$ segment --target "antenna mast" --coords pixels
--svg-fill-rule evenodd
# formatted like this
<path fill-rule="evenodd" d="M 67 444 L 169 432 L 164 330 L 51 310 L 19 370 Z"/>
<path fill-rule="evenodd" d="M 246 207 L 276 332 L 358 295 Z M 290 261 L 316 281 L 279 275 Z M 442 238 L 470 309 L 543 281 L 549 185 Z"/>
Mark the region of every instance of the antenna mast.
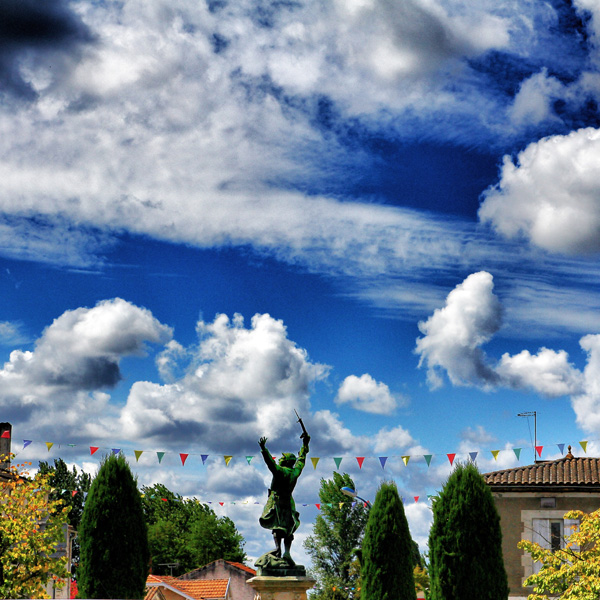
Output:
<path fill-rule="evenodd" d="M 534 463 L 537 462 L 536 456 L 537 438 L 537 411 L 529 411 L 527 412 L 518 413 L 517 417 L 527 417 L 534 416 L 534 446 L 533 450 L 534 454 Z"/>

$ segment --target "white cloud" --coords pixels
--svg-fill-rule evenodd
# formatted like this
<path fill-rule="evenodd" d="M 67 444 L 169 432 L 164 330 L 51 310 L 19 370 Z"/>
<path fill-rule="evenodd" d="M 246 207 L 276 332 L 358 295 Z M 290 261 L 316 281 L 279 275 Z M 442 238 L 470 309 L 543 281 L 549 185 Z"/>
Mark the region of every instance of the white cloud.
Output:
<path fill-rule="evenodd" d="M 588 253 L 600 251 L 600 183 L 598 176 L 600 165 L 600 130 L 588 128 L 575 131 L 567 135 L 550 137 L 531 144 L 519 154 L 516 164 L 507 156 L 504 160 L 499 183 L 484 193 L 484 200 L 479 210 L 479 216 L 482 222 L 490 224 L 496 231 L 508 237 L 523 236 L 539 247 L 552 251 L 570 253 Z"/>
<path fill-rule="evenodd" d="M 549 77 L 545 67 L 541 72 L 533 75 L 522 82 L 514 99 L 512 107 L 508 110 L 510 120 L 519 127 L 525 124 L 532 126 L 548 119 L 559 120 L 552 112 L 552 102 L 563 94 L 563 85 L 554 77 Z"/>
<path fill-rule="evenodd" d="M 545 348 L 541 348 L 536 355 L 531 355 L 529 351 L 525 350 L 516 355 L 511 356 L 507 353 L 503 354 L 499 363 L 496 368 L 496 372 L 501 376 L 504 385 L 513 388 L 524 388 L 534 390 L 547 397 L 556 397 L 565 395 L 576 394 L 582 389 L 583 379 L 581 372 L 568 361 L 568 355 L 564 350 L 556 351 Z"/>
<path fill-rule="evenodd" d="M 439 370 L 444 369 L 453 385 L 496 385 L 498 378 L 480 347 L 492 337 L 500 328 L 502 312 L 500 302 L 493 293 L 493 278 L 488 272 L 478 272 L 470 275 L 448 295 L 444 308 L 435 310 L 434 314 L 426 321 L 419 323 L 419 329 L 425 336 L 417 339 L 415 352 L 420 355 L 419 366 L 427 365 L 429 383 L 434 387 L 438 387 L 443 383 Z"/>
<path fill-rule="evenodd" d="M 359 377 L 352 375 L 346 377 L 340 386 L 335 401 L 337 405 L 350 404 L 354 409 L 376 414 L 391 414 L 396 409 L 398 401 L 396 397 L 390 391 L 388 386 L 381 382 L 377 382 L 373 377 L 368 374 L 364 374 Z"/>
<path fill-rule="evenodd" d="M 580 340 L 580 345 L 587 353 L 588 357 L 586 366 L 583 371 L 584 381 L 584 392 L 571 398 L 572 405 L 576 415 L 578 424 L 584 431 L 596 433 L 600 431 L 600 335 L 587 335 Z"/>
<path fill-rule="evenodd" d="M 393 448 L 398 449 L 405 448 L 414 443 L 414 441 L 409 431 L 400 426 L 398 426 L 390 430 L 384 427 L 374 437 L 373 450 L 377 453 L 381 453 Z"/>

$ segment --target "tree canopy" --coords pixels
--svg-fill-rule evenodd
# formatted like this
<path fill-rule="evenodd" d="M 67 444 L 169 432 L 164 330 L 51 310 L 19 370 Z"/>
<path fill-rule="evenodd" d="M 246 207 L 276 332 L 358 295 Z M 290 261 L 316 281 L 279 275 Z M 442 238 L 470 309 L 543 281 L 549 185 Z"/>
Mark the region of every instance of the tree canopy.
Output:
<path fill-rule="evenodd" d="M 334 599 L 344 600 L 352 596 L 352 588 L 357 588 L 360 572 L 358 568 L 352 568 L 356 555 L 356 551 L 360 547 L 368 514 L 363 504 L 359 502 L 352 506 L 351 500 L 340 491 L 342 487 L 354 488 L 354 483 L 348 474 L 333 473 L 332 479 L 322 479 L 319 494 L 321 510 L 315 521 L 312 535 L 305 540 L 304 547 L 312 560 L 313 566 L 311 573 L 317 580 L 317 592 L 311 596 L 320 600 Z"/>
<path fill-rule="evenodd" d="M 491 492 L 474 464 L 457 464 L 433 504 L 433 521 L 429 537 L 429 547 L 431 596 L 433 600 L 458 600 L 471 597 L 486 600 L 507 600 L 509 589 L 502 554 L 500 520 Z"/>
<path fill-rule="evenodd" d="M 149 559 L 147 529 L 137 483 L 124 456 L 112 454 L 104 458 L 90 489 L 81 520 L 79 533 L 81 548 L 81 559 L 78 571 L 79 595 L 84 598 L 144 598 Z"/>
<path fill-rule="evenodd" d="M 564 519 L 577 520 L 581 523 L 570 534 L 565 533 L 565 544 L 563 548 L 553 551 L 531 541 L 524 540 L 518 543 L 518 547 L 531 554 L 533 561 L 541 563 L 541 568 L 539 572 L 530 576 L 525 582 L 524 586 L 533 586 L 535 592 L 529 595 L 529 600 L 547 600 L 552 596 L 559 596 L 563 600 L 597 600 L 600 596 L 600 510 L 588 514 L 578 511 L 570 511 L 564 515 Z"/>
<path fill-rule="evenodd" d="M 45 588 L 49 581 L 54 580 L 60 585 L 60 579 L 67 576 L 66 567 L 67 559 L 66 555 L 56 555 L 57 545 L 65 541 L 68 508 L 61 501 L 52 498 L 48 474 L 38 473 L 34 478 L 29 478 L 24 465 L 11 466 L 8 477 L 0 483 L 0 501 L 2 508 L 2 517 L 0 521 L 0 598 L 48 598 Z"/>
<path fill-rule="evenodd" d="M 362 558 L 362 590 L 361 599 L 366 600 L 416 600 L 416 594 L 413 573 L 414 564 L 412 553 L 414 547 L 402 503 L 394 482 L 383 482 L 378 491 L 369 516 L 364 536 Z"/>
<path fill-rule="evenodd" d="M 218 517 L 212 509 L 194 499 L 185 499 L 180 495 L 172 492 L 161 483 L 150 487 L 143 487 L 142 507 L 148 526 L 148 537 L 153 573 L 177 575 L 202 566 L 218 559 L 242 562 L 246 560 L 243 537 L 237 530 L 232 520 L 227 517 Z"/>

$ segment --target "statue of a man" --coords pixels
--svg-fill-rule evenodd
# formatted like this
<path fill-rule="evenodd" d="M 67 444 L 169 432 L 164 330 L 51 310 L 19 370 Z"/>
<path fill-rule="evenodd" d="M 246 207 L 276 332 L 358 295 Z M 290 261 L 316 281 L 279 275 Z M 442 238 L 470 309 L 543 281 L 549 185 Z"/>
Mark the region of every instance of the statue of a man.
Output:
<path fill-rule="evenodd" d="M 300 524 L 299 517 L 292 494 L 299 476 L 304 468 L 306 456 L 309 451 L 310 436 L 305 431 L 301 437 L 304 442 L 297 458 L 293 453 L 283 453 L 277 464 L 266 447 L 267 437 L 260 438 L 259 443 L 264 461 L 273 476 L 269 492 L 269 496 L 259 521 L 262 528 L 271 529 L 275 543 L 275 550 L 267 554 L 275 558 L 283 566 L 294 567 L 295 564 L 291 557 L 290 551 L 295 532 Z M 282 555 L 282 539 L 284 546 L 284 551 Z"/>

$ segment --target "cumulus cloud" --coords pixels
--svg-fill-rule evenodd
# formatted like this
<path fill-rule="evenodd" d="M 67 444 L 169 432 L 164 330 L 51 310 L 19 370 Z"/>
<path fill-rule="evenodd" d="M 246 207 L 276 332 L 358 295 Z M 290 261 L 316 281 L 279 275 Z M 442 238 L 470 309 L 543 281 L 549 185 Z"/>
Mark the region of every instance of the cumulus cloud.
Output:
<path fill-rule="evenodd" d="M 535 245 L 550 251 L 569 253 L 595 253 L 600 251 L 600 183 L 597 176 L 600 168 L 600 129 L 585 128 L 563 136 L 552 136 L 531 144 L 519 154 L 516 163 L 505 156 L 499 183 L 485 192 L 478 216 L 482 222 L 489 224 L 499 233 L 510 238 L 522 236 Z"/>
<path fill-rule="evenodd" d="M 357 410 L 377 414 L 390 414 L 396 409 L 398 402 L 396 397 L 390 391 L 388 386 L 381 382 L 377 382 L 373 377 L 368 374 L 364 374 L 359 377 L 352 375 L 346 377 L 340 386 L 335 401 L 338 405 L 345 404 L 349 404 Z"/>
<path fill-rule="evenodd" d="M 473 385 L 490 389 L 501 386 L 513 389 L 531 390 L 548 397 L 578 394 L 584 389 L 584 376 L 570 361 L 566 351 L 541 348 L 534 356 L 526 349 L 514 355 L 505 352 L 497 363 L 483 351 L 482 347 L 499 330 L 503 311 L 500 302 L 493 292 L 493 277 L 485 271 L 470 275 L 449 294 L 444 307 L 436 310 L 427 321 L 419 323 L 419 328 L 426 336 L 417 339 L 415 352 L 420 355 L 419 366 L 427 366 L 429 383 L 433 388 L 442 385 L 444 372 L 454 385 Z"/>
<path fill-rule="evenodd" d="M 294 409 L 308 413 L 311 385 L 328 374 L 328 366 L 310 362 L 307 352 L 290 340 L 283 322 L 264 314 L 256 314 L 247 329 L 240 314 L 231 318 L 220 314 L 211 322 L 200 321 L 197 326 L 199 342 L 193 352 L 186 374 L 164 385 L 148 382 L 134 382 L 120 416 L 120 430 L 136 438 L 172 441 L 187 432 L 197 439 L 195 443 L 205 449 L 229 451 L 254 447 L 259 437 L 264 435 L 277 444 L 282 439 L 288 439 L 295 429 Z M 181 348 L 170 345 L 168 360 L 181 353 Z M 165 370 L 164 352 L 159 362 Z"/>
<path fill-rule="evenodd" d="M 438 387 L 442 384 L 441 369 L 445 371 L 454 385 L 496 385 L 498 378 L 481 348 L 500 328 L 502 316 L 501 304 L 493 292 L 493 278 L 488 272 L 478 272 L 470 275 L 449 294 L 444 307 L 436 310 L 428 320 L 419 323 L 419 329 L 425 336 L 417 339 L 415 352 L 420 355 L 419 366 L 427 366 L 428 381 L 432 387 Z"/>
<path fill-rule="evenodd" d="M 146 343 L 165 343 L 171 336 L 171 329 L 157 321 L 149 311 L 118 298 L 101 302 L 92 308 L 83 308 L 67 311 L 46 328 L 31 351 L 14 350 L 0 372 L 1 387 L 0 402 L 5 414 L 16 423 L 31 419 L 37 428 L 54 423 L 60 412 L 60 423 L 87 425 L 86 415 L 92 422 L 101 414 L 109 415 L 110 396 L 102 390 L 116 386 L 121 378 L 120 362 L 123 357 L 144 355 Z"/>
<path fill-rule="evenodd" d="M 375 435 L 374 439 L 373 450 L 378 453 L 385 452 L 390 449 L 394 448 L 398 449 L 407 447 L 414 443 L 414 440 L 408 430 L 404 429 L 402 426 L 398 426 L 390 430 L 384 427 Z"/>
<path fill-rule="evenodd" d="M 587 363 L 583 371 L 584 381 L 584 390 L 579 395 L 574 395 L 571 399 L 573 408 L 577 418 L 577 422 L 582 429 L 589 432 L 596 432 L 600 431 L 600 335 L 587 335 L 580 340 L 580 344 L 582 348 L 587 354 Z"/>

